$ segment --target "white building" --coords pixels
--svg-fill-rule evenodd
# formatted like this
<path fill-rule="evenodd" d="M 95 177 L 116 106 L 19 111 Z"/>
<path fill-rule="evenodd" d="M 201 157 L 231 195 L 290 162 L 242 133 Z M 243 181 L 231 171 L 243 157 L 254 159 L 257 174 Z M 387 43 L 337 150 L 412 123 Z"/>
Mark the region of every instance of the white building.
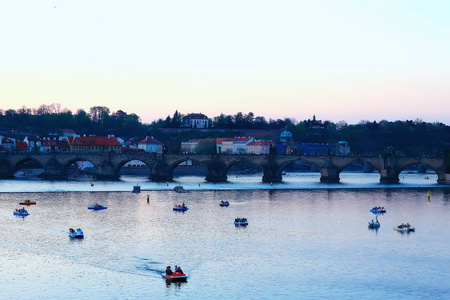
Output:
<path fill-rule="evenodd" d="M 273 142 L 269 141 L 253 141 L 247 145 L 247 154 L 264 155 L 268 155 L 270 152 L 270 146 L 274 147 L 277 145 Z"/>
<path fill-rule="evenodd" d="M 189 140 L 189 141 L 181 143 L 181 152 L 184 154 L 191 154 L 195 153 L 196 148 L 199 142 L 199 140 Z"/>
<path fill-rule="evenodd" d="M 147 135 L 147 137 L 138 142 L 138 149 L 141 149 L 145 151 L 145 152 L 154 153 L 162 153 L 163 145 L 164 144 L 157 140 L 152 137 L 148 137 Z"/>
<path fill-rule="evenodd" d="M 350 146 L 349 146 L 347 141 L 339 141 L 336 148 L 336 154 L 339 155 L 348 155 L 350 152 Z"/>
<path fill-rule="evenodd" d="M 209 128 L 211 123 L 209 119 L 204 114 L 198 113 L 192 113 L 190 114 L 189 114 L 183 118 L 183 123 L 184 127 L 197 128 Z"/>
<path fill-rule="evenodd" d="M 241 137 L 237 138 L 229 138 L 221 140 L 222 144 L 220 148 L 220 152 L 217 153 L 232 154 L 247 154 L 247 145 L 254 141 L 254 138 L 250 137 Z"/>

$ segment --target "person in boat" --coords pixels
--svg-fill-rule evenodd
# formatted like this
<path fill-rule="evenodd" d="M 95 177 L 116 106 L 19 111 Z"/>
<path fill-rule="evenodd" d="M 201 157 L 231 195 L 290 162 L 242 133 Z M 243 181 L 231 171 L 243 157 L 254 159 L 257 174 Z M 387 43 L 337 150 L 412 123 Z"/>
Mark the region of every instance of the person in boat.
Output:
<path fill-rule="evenodd" d="M 166 274 L 168 275 L 172 275 L 173 273 L 170 266 L 167 266 L 166 270 Z"/>
<path fill-rule="evenodd" d="M 177 271 L 178 272 L 182 274 L 184 274 L 180 266 L 179 268 L 178 266 Z"/>
<path fill-rule="evenodd" d="M 186 207 L 184 201 L 182 204 L 182 208 L 185 208 Z"/>

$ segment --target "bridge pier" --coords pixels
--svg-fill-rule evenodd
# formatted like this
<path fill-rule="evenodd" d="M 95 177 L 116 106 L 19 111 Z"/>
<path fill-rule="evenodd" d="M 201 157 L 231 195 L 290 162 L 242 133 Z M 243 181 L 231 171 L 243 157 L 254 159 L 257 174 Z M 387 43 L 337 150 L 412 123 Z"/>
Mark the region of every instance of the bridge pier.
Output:
<path fill-rule="evenodd" d="M 282 182 L 282 178 L 281 171 L 279 165 L 275 163 L 272 158 L 272 160 L 269 160 L 269 163 L 262 165 L 263 171 L 263 176 L 262 181 L 266 183 L 278 183 Z"/>
<path fill-rule="evenodd" d="M 113 164 L 107 160 L 104 160 L 98 167 L 98 173 L 93 177 L 97 180 L 118 180 L 119 178 L 119 174 L 117 173 Z"/>
<path fill-rule="evenodd" d="M 450 184 L 450 174 L 440 173 L 438 173 L 438 178 L 437 182 L 440 184 Z"/>
<path fill-rule="evenodd" d="M 206 181 L 213 182 L 226 182 L 227 180 L 227 170 L 225 164 L 216 157 L 208 166 L 207 164 L 207 175 L 205 179 Z"/>
<path fill-rule="evenodd" d="M 388 167 L 379 171 L 381 176 L 380 179 L 380 183 L 391 183 L 396 184 L 394 183 L 399 183 L 399 178 L 398 174 L 395 169 Z"/>
<path fill-rule="evenodd" d="M 67 174 L 64 169 L 62 165 L 53 157 L 48 160 L 48 161 L 44 166 L 44 171 L 43 173 L 39 175 L 39 177 L 48 180 L 63 180 L 67 179 Z"/>
<path fill-rule="evenodd" d="M 157 182 L 165 182 L 172 181 L 173 179 L 173 171 L 167 163 L 164 160 L 156 162 L 157 163 L 153 165 L 151 174 L 149 177 L 150 180 Z"/>
<path fill-rule="evenodd" d="M 320 176 L 320 181 L 326 183 L 337 183 L 340 181 L 338 169 L 329 161 L 320 169 L 321 178 Z"/>
<path fill-rule="evenodd" d="M 0 179 L 5 179 L 13 177 L 13 176 L 12 172 L 10 168 L 6 162 L 1 162 L 0 160 Z"/>

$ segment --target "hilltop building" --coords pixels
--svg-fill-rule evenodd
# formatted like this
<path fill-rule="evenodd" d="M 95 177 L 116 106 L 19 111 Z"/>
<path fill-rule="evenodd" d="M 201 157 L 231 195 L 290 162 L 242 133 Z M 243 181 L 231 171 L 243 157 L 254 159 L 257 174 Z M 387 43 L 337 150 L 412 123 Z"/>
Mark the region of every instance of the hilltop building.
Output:
<path fill-rule="evenodd" d="M 211 124 L 211 120 L 205 115 L 201 113 L 193 113 L 186 115 L 183 119 L 183 125 L 184 127 L 195 128 L 203 128 L 201 129 L 209 128 Z"/>

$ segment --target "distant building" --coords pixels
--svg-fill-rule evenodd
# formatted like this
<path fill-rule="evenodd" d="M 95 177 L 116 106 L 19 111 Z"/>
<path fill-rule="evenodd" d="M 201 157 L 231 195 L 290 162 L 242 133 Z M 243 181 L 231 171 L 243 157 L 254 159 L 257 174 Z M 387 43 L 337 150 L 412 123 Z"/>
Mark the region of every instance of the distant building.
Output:
<path fill-rule="evenodd" d="M 270 149 L 271 147 L 275 147 L 276 145 L 274 142 L 270 141 L 253 141 L 247 145 L 247 154 L 263 155 L 267 155 L 270 153 Z"/>
<path fill-rule="evenodd" d="M 349 155 L 350 151 L 350 146 L 349 146 L 347 141 L 341 141 L 337 143 L 336 154 L 339 155 Z"/>
<path fill-rule="evenodd" d="M 0 146 L 1 146 L 7 151 L 14 151 L 16 147 L 16 140 L 13 138 L 8 137 L 0 135 Z"/>
<path fill-rule="evenodd" d="M 39 149 L 40 151 L 41 143 L 41 139 L 39 137 L 31 136 L 30 137 L 26 136 L 23 141 L 27 144 L 30 151 L 34 149 L 32 148 Z"/>
<path fill-rule="evenodd" d="M 57 147 L 57 143 L 56 139 L 50 138 L 44 138 L 41 140 L 41 144 L 40 151 L 43 152 L 59 152 L 59 150 Z"/>
<path fill-rule="evenodd" d="M 79 136 L 75 133 L 75 131 L 68 129 L 64 129 L 61 131 L 61 135 L 59 139 L 61 140 L 65 139 L 70 136 L 73 137 Z"/>
<path fill-rule="evenodd" d="M 198 144 L 203 141 L 208 141 L 215 142 L 217 154 L 248 154 L 248 146 L 256 140 L 252 137 L 239 137 L 237 138 L 228 138 L 214 139 L 192 140 L 187 141 L 181 143 L 181 152 L 187 154 L 196 152 Z M 266 150 L 261 150 L 266 147 L 263 145 L 258 145 L 254 144 L 253 151 L 257 152 Z"/>
<path fill-rule="evenodd" d="M 191 154 L 195 153 L 196 148 L 199 142 L 199 140 L 188 140 L 190 141 L 182 142 L 181 145 L 181 152 L 184 154 Z"/>
<path fill-rule="evenodd" d="M 27 144 L 25 142 L 21 141 L 17 141 L 16 144 L 16 151 L 24 153 L 29 152 L 29 148 Z"/>
<path fill-rule="evenodd" d="M 210 127 L 211 123 L 210 119 L 208 119 L 208 117 L 203 114 L 199 113 L 193 113 L 186 115 L 183 119 L 183 125 L 184 127 L 197 128 L 201 128 L 205 129 Z"/>
<path fill-rule="evenodd" d="M 163 145 L 164 144 L 157 140 L 152 137 L 148 137 L 148 136 L 138 142 L 138 149 L 141 149 L 145 151 L 145 152 L 154 153 L 162 153 Z"/>
<path fill-rule="evenodd" d="M 330 122 L 328 121 L 323 122 L 320 120 L 316 120 L 315 114 L 313 117 L 313 120 L 307 119 L 309 120 L 305 121 L 305 128 L 309 130 L 318 129 L 320 130 L 329 128 Z"/>
<path fill-rule="evenodd" d="M 109 136 L 95 136 L 93 137 L 77 137 L 73 138 L 70 144 L 70 152 L 79 153 L 90 153 L 107 152 L 111 152 L 121 153 L 122 148 L 120 143 L 118 142 L 116 138 Z"/>

